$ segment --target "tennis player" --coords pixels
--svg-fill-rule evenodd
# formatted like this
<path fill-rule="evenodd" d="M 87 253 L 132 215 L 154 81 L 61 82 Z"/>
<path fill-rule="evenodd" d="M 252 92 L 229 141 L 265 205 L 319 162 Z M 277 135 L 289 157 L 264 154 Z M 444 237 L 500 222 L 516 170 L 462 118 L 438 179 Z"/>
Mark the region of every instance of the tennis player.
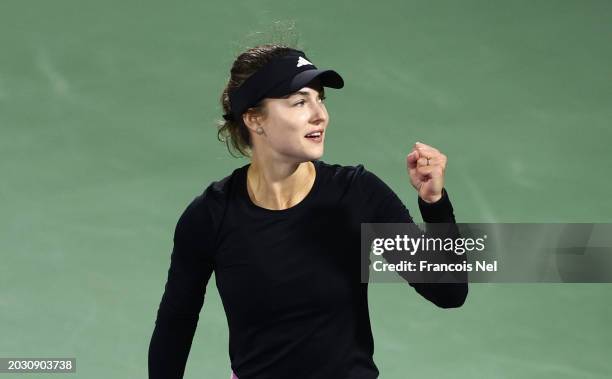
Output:
<path fill-rule="evenodd" d="M 223 179 L 213 182 L 189 203 L 177 222 L 168 274 L 149 348 L 148 363 L 149 379 L 182 379 L 209 279 L 213 272 L 226 315 L 229 329 L 229 354 L 232 378 L 247 379 L 371 379 L 380 376 L 373 359 L 374 346 L 368 310 L 367 283 L 361 283 L 360 224 L 377 222 L 410 223 L 418 230 L 409 212 L 395 193 L 379 178 L 360 164 L 349 166 L 327 163 L 321 159 L 330 118 L 325 103 L 324 88 L 342 89 L 345 80 L 335 71 L 318 69 L 302 51 L 284 45 L 266 44 L 249 49 L 238 56 L 232 66 L 229 81 L 221 97 L 225 120 L 219 125 L 218 136 L 232 150 L 250 158 L 250 163 L 236 169 Z M 418 193 L 418 204 L 425 223 L 456 223 L 444 180 L 447 157 L 437 149 L 422 143 L 416 143 L 406 158 L 407 172 L 411 183 Z M 409 283 L 419 294 L 442 308 L 460 307 L 468 293 L 467 283 Z"/>

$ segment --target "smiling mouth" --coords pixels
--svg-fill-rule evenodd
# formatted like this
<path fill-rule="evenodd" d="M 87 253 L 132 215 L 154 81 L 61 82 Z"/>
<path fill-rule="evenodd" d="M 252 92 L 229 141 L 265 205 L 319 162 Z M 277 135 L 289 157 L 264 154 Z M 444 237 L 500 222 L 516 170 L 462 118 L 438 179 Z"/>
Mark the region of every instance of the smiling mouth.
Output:
<path fill-rule="evenodd" d="M 321 137 L 323 135 L 324 131 L 323 130 L 320 130 L 309 133 L 304 137 L 308 138 L 314 138 Z"/>
<path fill-rule="evenodd" d="M 306 135 L 305 138 L 306 138 L 313 142 L 321 142 L 322 140 L 323 135 L 324 131 L 315 131 L 317 132 L 312 132 Z"/>

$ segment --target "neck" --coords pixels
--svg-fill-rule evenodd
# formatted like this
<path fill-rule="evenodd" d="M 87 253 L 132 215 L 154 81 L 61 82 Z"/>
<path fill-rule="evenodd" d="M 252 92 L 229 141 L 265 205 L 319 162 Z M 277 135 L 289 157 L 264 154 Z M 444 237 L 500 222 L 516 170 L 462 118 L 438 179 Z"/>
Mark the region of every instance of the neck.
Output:
<path fill-rule="evenodd" d="M 280 210 L 289 208 L 296 205 L 306 197 L 313 185 L 316 174 L 313 163 L 309 161 L 300 163 L 290 162 L 276 162 L 263 164 L 258 160 L 254 158 L 248 168 L 247 175 L 247 187 L 249 195 L 254 203 L 261 207 L 274 210 Z"/>

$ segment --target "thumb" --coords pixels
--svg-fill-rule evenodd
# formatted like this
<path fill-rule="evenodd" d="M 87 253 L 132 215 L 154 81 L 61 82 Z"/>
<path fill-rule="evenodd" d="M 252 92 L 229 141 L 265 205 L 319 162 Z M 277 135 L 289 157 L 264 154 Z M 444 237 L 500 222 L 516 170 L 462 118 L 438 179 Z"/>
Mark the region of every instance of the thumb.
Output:
<path fill-rule="evenodd" d="M 408 167 L 411 169 L 416 168 L 417 164 L 417 161 L 419 157 L 418 151 L 415 150 L 408 154 L 406 159 Z"/>

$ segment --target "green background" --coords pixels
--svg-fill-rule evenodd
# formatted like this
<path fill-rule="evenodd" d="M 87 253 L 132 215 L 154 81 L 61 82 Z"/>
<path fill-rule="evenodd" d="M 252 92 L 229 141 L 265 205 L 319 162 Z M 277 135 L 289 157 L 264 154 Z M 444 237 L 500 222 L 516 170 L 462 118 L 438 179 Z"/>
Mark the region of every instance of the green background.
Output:
<path fill-rule="evenodd" d="M 220 179 L 248 160 L 232 158 L 216 137 L 215 121 L 221 116 L 219 98 L 233 60 L 243 48 L 279 38 L 288 27 L 316 66 L 336 69 L 346 79 L 344 89 L 327 91 L 330 121 L 323 160 L 330 163 L 363 164 L 392 187 L 419 221 L 417 194 L 408 182 L 404 159 L 416 140 L 432 145 L 449 157 L 445 182 L 459 222 L 610 222 L 612 213 L 609 145 L 612 138 L 612 1 L 224 1 L 138 2 L 128 1 L 1 1 L 0 5 L 0 336 L 0 357 L 77 357 L 77 378 L 137 378 L 146 376 L 147 349 L 167 273 L 174 227 L 184 207 L 212 181 Z M 371 284 L 369 293 L 376 362 L 383 378 L 603 378 L 612 376 L 612 305 L 609 284 L 472 284 L 466 305 L 456 310 L 437 309 L 404 284 Z M 185 378 L 229 378 L 227 321 L 212 277 L 187 366 Z"/>

